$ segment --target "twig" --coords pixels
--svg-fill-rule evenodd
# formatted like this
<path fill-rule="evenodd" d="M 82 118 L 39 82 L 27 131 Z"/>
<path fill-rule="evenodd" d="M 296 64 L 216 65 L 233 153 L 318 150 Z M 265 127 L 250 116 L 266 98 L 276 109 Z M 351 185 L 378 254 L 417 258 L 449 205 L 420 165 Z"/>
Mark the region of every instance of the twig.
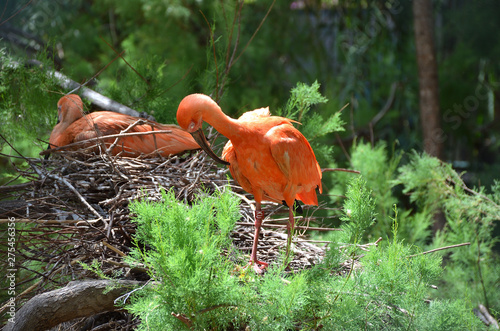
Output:
<path fill-rule="evenodd" d="M 457 244 L 434 249 L 416 254 L 408 256 L 408 258 L 417 257 L 415 256 L 423 255 L 435 252 L 437 251 L 449 249 L 458 247 L 470 245 L 470 242 L 466 242 L 466 243 Z"/>
<path fill-rule="evenodd" d="M 295 226 L 294 228 L 296 229 L 300 229 L 318 231 L 343 231 L 342 229 L 338 228 L 325 228 L 319 227 L 299 226 Z M 287 228 L 287 225 L 269 224 L 264 222 L 261 226 L 265 228 Z M 247 226 L 253 226 L 254 224 L 255 223 L 247 222 L 237 222 L 234 224 L 238 225 Z"/>
<path fill-rule="evenodd" d="M 126 254 L 121 251 L 117 248 L 111 245 L 104 240 L 101 240 L 102 244 L 110 249 L 114 252 L 123 257 L 124 256 L 126 256 Z"/>
<path fill-rule="evenodd" d="M 388 99 L 383 107 L 372 119 L 369 123 L 370 127 L 374 126 L 378 123 L 391 107 L 394 101 L 395 97 L 395 93 L 399 84 L 398 82 L 393 82 L 391 86 Z"/>
<path fill-rule="evenodd" d="M 67 93 L 68 94 L 74 93 L 75 92 L 80 89 L 86 85 L 91 81 L 97 77 L 105 70 L 115 61 L 122 56 L 125 52 L 125 50 L 124 50 L 109 62 L 95 74 L 92 77 L 82 84 L 76 87 L 72 90 Z"/>
<path fill-rule="evenodd" d="M 361 174 L 360 171 L 348 169 L 342 168 L 324 168 L 320 170 L 323 172 L 328 172 L 330 171 L 335 172 L 333 171 L 347 172 L 352 173 Z"/>
<path fill-rule="evenodd" d="M 350 163 L 351 161 L 351 160 L 350 156 L 345 147 L 340 136 L 337 132 L 335 132 L 335 136 L 345 156 Z"/>
<path fill-rule="evenodd" d="M 276 1 L 277 0 L 273 0 L 273 1 L 264 17 L 261 21 L 259 25 L 243 49 L 238 56 L 233 62 L 234 63 L 236 63 L 238 60 L 246 50 L 247 48 L 253 40 L 256 35 L 259 31 L 262 26 L 266 20 L 272 9 Z"/>
<path fill-rule="evenodd" d="M 380 236 L 376 241 L 372 243 L 362 244 L 344 244 L 343 246 L 339 246 L 338 249 L 340 250 L 349 247 L 355 246 L 358 248 L 359 248 L 364 251 L 369 251 L 368 247 L 373 246 L 377 247 L 379 242 L 383 240 L 382 236 L 381 238 Z"/>
<path fill-rule="evenodd" d="M 42 220 L 34 219 L 20 218 L 15 220 L 16 223 L 34 223 L 50 225 L 76 224 L 83 221 L 81 220 Z M 85 222 L 90 224 L 95 223 L 99 221 L 101 221 L 101 219 L 96 219 L 92 220 L 86 220 Z M 0 219 L 0 224 L 8 223 L 12 221 L 8 219 Z"/>
<path fill-rule="evenodd" d="M 222 78 L 222 82 L 219 89 L 218 94 L 219 99 L 223 93 L 223 89 L 225 85 L 230 71 L 234 63 L 234 58 L 236 54 L 239 45 L 241 26 L 241 12 L 245 1 L 240 1 L 238 7 L 235 7 L 235 16 L 233 19 L 230 35 L 228 41 L 226 56 L 226 61 L 224 74 Z M 229 57 L 230 49 L 232 38 L 234 31 L 236 20 L 238 20 L 238 30 L 236 38 L 230 59 Z M 217 102 L 220 100 L 216 100 Z"/>
<path fill-rule="evenodd" d="M 216 72 L 216 82 L 215 87 L 216 93 L 215 100 L 218 100 L 218 95 L 219 75 L 219 71 L 217 63 L 216 49 L 214 40 L 213 35 L 213 30 L 204 13 L 200 9 L 200 12 L 205 20 L 208 26 L 210 33 L 210 39 L 212 44 L 213 52 L 214 64 Z"/>
<path fill-rule="evenodd" d="M 33 0 L 31 0 L 29 1 L 17 11 L 12 15 L 6 19 L 4 21 L 0 22 L 0 26 L 6 23 L 11 19 L 16 16 L 23 10 L 33 2 Z M 6 3 L 5 6 L 7 6 Z M 3 12 L 2 15 L 3 17 Z"/>
<path fill-rule="evenodd" d="M 120 53 L 109 43 L 101 36 L 100 35 L 100 39 L 104 41 L 115 53 L 118 56 L 125 62 L 127 66 L 128 66 L 145 82 L 149 85 L 150 85 L 150 82 L 146 79 L 132 66 L 131 66 L 123 56 L 123 54 L 125 51 L 120 52 Z"/>
<path fill-rule="evenodd" d="M 130 125 L 125 129 L 120 132 L 120 134 L 127 134 L 129 130 L 130 130 L 136 126 L 138 125 L 142 125 L 146 122 L 142 119 L 139 119 Z M 120 138 L 121 137 L 117 137 L 113 143 L 107 148 L 106 152 L 108 155 L 117 144 Z M 103 137 L 100 138 L 103 139 Z"/>

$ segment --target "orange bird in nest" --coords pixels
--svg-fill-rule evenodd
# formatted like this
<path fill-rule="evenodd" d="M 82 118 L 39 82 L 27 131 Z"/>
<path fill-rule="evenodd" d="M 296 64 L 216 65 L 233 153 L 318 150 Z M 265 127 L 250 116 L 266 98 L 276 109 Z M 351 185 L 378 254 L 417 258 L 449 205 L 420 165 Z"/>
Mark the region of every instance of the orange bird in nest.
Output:
<path fill-rule="evenodd" d="M 183 152 L 187 150 L 199 149 L 199 146 L 190 134 L 176 125 L 168 125 L 109 111 L 98 111 L 84 115 L 82 99 L 77 95 L 71 94 L 61 98 L 58 103 L 58 122 L 53 129 L 49 141 L 49 149 L 68 145 L 77 142 L 102 136 L 118 134 L 125 130 L 129 133 L 143 133 L 161 130 L 167 130 L 171 133 L 165 133 L 124 136 L 120 138 L 110 152 L 111 154 L 132 157 L 137 157 L 141 155 L 150 156 L 155 156 L 159 154 L 166 156 Z M 102 140 L 107 149 L 115 142 L 116 138 L 107 138 Z M 85 144 L 84 147 L 100 145 L 99 141 L 95 141 Z M 143 123 L 132 126 L 141 119 Z M 70 149 L 76 149 L 82 146 L 76 146 Z"/>
<path fill-rule="evenodd" d="M 224 114 L 218 104 L 208 96 L 201 94 L 193 94 L 184 98 L 179 105 L 177 113 L 177 120 L 180 126 L 190 132 L 201 147 L 217 162 L 228 165 L 233 178 L 240 184 L 243 189 L 253 195 L 256 203 L 255 218 L 255 235 L 249 264 L 253 264 L 255 270 L 260 274 L 269 264 L 257 260 L 258 239 L 262 222 L 264 217 L 261 207 L 261 201 L 265 200 L 284 203 L 289 207 L 289 221 L 287 227 L 288 234 L 287 257 L 291 239 L 291 231 L 294 226 L 294 219 L 293 208 L 295 200 L 299 200 L 308 205 L 318 205 L 316 189 L 322 192 L 321 178 L 322 173 L 312 149 L 306 138 L 294 127 L 289 119 L 276 116 L 270 116 L 268 108 L 257 109 L 243 114 L 238 120 L 231 118 Z M 211 125 L 220 133 L 229 139 L 223 151 L 223 161 L 210 149 L 202 130 L 202 125 L 204 121 Z"/>

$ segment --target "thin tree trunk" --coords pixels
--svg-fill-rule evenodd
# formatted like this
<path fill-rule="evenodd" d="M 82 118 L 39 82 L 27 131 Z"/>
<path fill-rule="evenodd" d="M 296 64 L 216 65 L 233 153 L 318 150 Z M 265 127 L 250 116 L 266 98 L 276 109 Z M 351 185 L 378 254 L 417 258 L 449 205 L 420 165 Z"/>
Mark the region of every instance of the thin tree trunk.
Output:
<path fill-rule="evenodd" d="M 420 115 L 423 134 L 424 150 L 430 155 L 442 159 L 444 134 L 440 125 L 439 93 L 438 82 L 438 73 L 434 41 L 433 9 L 431 0 L 413 0 L 413 7 L 415 38 L 417 61 L 419 80 L 419 95 Z"/>
<path fill-rule="evenodd" d="M 430 155 L 442 159 L 444 136 L 440 120 L 438 73 L 436 54 L 434 44 L 434 32 L 432 0 L 413 0 L 413 9 L 416 52 L 419 81 L 419 96 L 420 116 L 423 134 L 424 150 Z M 434 214 L 433 233 L 444 228 L 446 219 L 441 209 Z"/>

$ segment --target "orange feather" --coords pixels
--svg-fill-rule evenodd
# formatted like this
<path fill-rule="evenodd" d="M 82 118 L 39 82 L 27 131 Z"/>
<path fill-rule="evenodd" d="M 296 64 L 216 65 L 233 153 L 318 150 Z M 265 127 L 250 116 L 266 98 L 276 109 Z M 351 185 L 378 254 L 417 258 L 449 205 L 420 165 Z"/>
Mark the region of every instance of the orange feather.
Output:
<path fill-rule="evenodd" d="M 107 135 L 118 134 L 139 120 L 139 118 L 110 111 L 99 111 L 84 115 L 82 101 L 78 95 L 72 94 L 61 98 L 58 103 L 58 123 L 54 128 L 50 136 L 49 142 L 51 148 L 60 147 L 76 142 Z M 120 154 L 121 156 L 136 157 L 141 155 L 150 156 L 157 156 L 159 152 L 163 156 L 180 153 L 188 150 L 199 149 L 199 146 L 188 132 L 175 125 L 162 124 L 152 121 L 144 120 L 145 124 L 136 125 L 126 132 L 134 133 L 168 130 L 172 133 L 165 133 L 142 135 L 120 137 L 115 147 L 110 151 L 112 155 Z M 107 149 L 117 138 L 108 138 L 103 140 Z M 87 143 L 86 147 L 96 145 L 96 141 Z"/>

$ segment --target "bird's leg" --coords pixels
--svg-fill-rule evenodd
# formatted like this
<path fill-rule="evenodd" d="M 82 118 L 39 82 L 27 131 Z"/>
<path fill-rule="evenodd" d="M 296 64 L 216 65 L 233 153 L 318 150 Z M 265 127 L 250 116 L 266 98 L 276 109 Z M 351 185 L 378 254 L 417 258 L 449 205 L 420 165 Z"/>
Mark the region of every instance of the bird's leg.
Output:
<path fill-rule="evenodd" d="M 287 243 L 286 250 L 285 263 L 288 264 L 288 261 L 292 240 L 295 224 L 293 209 L 293 207 L 289 207 L 289 221 L 287 225 Z"/>
<path fill-rule="evenodd" d="M 252 251 L 249 264 L 246 266 L 253 264 L 254 266 L 254 270 L 258 273 L 262 273 L 264 269 L 268 266 L 268 263 L 263 262 L 258 260 L 257 257 L 258 241 L 261 227 L 264 216 L 260 203 L 256 203 L 255 218 L 255 232 L 253 244 Z M 262 266 L 263 267 L 259 267 L 259 265 Z"/>

